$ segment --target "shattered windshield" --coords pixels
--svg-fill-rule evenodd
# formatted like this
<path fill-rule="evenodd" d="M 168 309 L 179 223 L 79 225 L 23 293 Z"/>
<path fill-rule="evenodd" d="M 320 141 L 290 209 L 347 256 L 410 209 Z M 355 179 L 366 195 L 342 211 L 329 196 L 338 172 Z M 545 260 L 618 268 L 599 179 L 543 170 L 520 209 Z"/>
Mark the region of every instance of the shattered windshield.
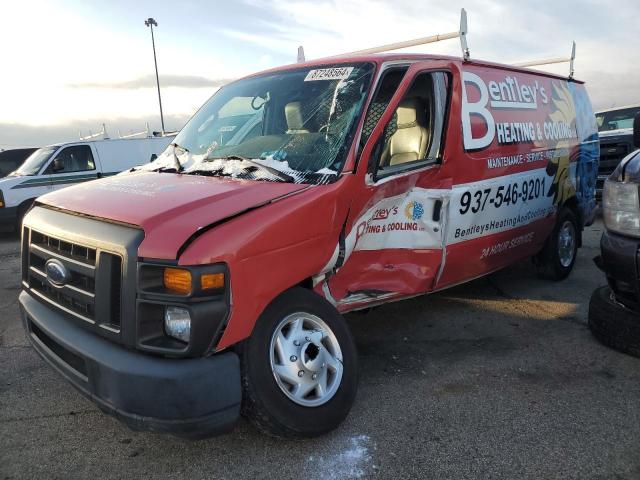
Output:
<path fill-rule="evenodd" d="M 368 63 L 357 63 L 345 65 L 332 65 L 270 73 L 238 81 L 222 88 L 195 114 L 167 149 L 156 161 L 140 168 L 144 170 L 175 172 L 191 174 L 221 176 L 254 180 L 285 181 L 300 183 L 327 183 L 336 179 L 343 166 L 372 79 L 373 65 Z"/>

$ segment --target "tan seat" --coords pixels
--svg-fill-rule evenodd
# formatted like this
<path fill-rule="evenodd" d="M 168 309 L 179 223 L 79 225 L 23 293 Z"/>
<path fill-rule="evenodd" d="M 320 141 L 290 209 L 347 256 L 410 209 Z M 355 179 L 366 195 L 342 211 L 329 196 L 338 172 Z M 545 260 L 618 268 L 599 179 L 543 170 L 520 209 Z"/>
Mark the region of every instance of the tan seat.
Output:
<path fill-rule="evenodd" d="M 309 133 L 309 130 L 304 128 L 304 118 L 303 120 L 301 102 L 291 102 L 285 105 L 285 114 L 287 125 L 287 129 L 286 133 L 288 134 Z"/>
<path fill-rule="evenodd" d="M 392 134 L 386 147 L 383 152 L 380 164 L 382 166 L 391 166 L 411 162 L 426 158 L 426 151 L 429 141 L 430 132 L 426 127 L 426 107 L 423 100 L 419 98 L 411 98 L 402 101 L 397 108 L 397 130 Z"/>

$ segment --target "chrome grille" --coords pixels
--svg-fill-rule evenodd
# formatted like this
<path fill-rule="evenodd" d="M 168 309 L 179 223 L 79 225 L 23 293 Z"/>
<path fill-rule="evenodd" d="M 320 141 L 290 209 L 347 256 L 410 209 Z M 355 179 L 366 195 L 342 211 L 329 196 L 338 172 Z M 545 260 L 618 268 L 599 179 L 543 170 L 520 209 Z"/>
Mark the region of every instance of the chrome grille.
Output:
<path fill-rule="evenodd" d="M 632 151 L 633 148 L 631 144 L 625 141 L 617 141 L 613 142 L 601 140 L 600 145 L 600 155 L 597 182 L 596 185 L 597 198 L 601 198 L 605 180 L 609 177 L 627 154 Z"/>
<path fill-rule="evenodd" d="M 29 233 L 27 265 L 25 280 L 29 288 L 43 300 L 74 317 L 112 332 L 118 332 L 120 328 L 121 308 L 121 288 L 122 260 L 119 255 L 60 239 L 32 229 Z M 45 263 L 51 259 L 58 259 L 70 273 L 70 279 L 62 286 L 53 285 L 47 278 Z M 100 289 L 96 289 L 97 282 L 101 284 Z"/>

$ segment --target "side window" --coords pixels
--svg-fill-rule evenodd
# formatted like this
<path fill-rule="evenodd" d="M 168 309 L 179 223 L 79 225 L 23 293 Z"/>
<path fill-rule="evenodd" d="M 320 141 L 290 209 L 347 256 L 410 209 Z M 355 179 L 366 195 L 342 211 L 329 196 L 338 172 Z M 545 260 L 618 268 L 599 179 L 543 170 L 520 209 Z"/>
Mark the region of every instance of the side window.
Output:
<path fill-rule="evenodd" d="M 95 164 L 91 149 L 88 145 L 78 145 L 64 148 L 47 167 L 45 174 L 56 174 L 95 170 Z"/>
<path fill-rule="evenodd" d="M 384 73 L 375 95 L 370 104 L 364 121 L 360 143 L 360 151 L 362 149 L 371 135 L 376 125 L 383 114 L 397 89 L 409 67 L 402 67 L 400 68 L 391 68 Z"/>
<path fill-rule="evenodd" d="M 385 132 L 374 149 L 370 163 L 370 170 L 375 172 L 376 178 L 381 178 L 408 170 L 439 162 L 441 153 L 442 141 L 447 108 L 449 77 L 444 71 L 418 74 L 400 102 L 391 121 L 385 128 Z"/>

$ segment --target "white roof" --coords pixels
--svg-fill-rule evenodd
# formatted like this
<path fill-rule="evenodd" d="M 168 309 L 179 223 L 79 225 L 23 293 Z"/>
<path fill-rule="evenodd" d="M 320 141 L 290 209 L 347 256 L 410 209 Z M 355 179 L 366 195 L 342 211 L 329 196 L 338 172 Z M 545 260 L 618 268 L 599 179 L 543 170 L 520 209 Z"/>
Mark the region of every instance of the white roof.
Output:
<path fill-rule="evenodd" d="M 629 108 L 640 108 L 640 103 L 636 103 L 638 104 L 629 104 L 631 105 L 613 107 L 606 109 L 602 109 L 595 112 L 595 114 L 603 113 L 612 111 L 623 110 Z"/>

